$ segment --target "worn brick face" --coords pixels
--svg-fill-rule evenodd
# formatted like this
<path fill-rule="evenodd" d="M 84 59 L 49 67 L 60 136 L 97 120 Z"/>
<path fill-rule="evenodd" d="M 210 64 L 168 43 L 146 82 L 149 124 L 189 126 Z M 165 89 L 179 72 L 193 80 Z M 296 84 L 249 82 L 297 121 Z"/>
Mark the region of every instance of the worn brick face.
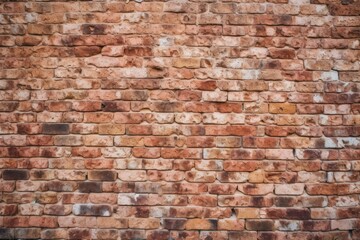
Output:
<path fill-rule="evenodd" d="M 20 1 L 6 0 L 0 6 L 0 239 L 193 239 L 216 240 L 360 239 L 360 189 L 360 46 L 360 2 L 356 0 L 174 0 Z"/>

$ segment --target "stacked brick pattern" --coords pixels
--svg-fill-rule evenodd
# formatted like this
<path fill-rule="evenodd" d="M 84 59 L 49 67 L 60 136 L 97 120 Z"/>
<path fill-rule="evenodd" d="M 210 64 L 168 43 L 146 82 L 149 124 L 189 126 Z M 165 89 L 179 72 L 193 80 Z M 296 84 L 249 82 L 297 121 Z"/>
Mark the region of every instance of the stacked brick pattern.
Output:
<path fill-rule="evenodd" d="M 360 239 L 360 106 L 359 101 L 360 5 L 358 0 L 257 0 L 129 1 L 33 1 L 1 1 L 0 6 L 0 112 L 0 239 L 7 239 L 232 239 L 260 240 L 287 239 Z"/>

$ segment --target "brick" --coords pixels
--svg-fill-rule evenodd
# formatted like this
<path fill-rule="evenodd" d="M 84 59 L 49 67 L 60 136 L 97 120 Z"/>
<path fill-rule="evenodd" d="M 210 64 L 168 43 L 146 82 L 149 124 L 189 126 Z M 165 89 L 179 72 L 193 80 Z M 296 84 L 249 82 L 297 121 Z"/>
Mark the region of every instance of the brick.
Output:
<path fill-rule="evenodd" d="M 23 239 L 21 238 L 29 239 L 40 238 L 41 232 L 42 231 L 38 228 L 19 228 L 15 230 L 15 235 L 14 233 L 15 238 L 16 238 Z"/>
<path fill-rule="evenodd" d="M 57 219 L 53 217 L 37 216 L 30 216 L 28 219 L 28 223 L 27 225 L 31 227 L 39 227 L 56 228 L 58 225 L 56 220 Z M 18 225 L 21 226 L 21 225 L 22 224 Z"/>
<path fill-rule="evenodd" d="M 235 208 L 236 217 L 242 219 L 255 218 L 259 218 L 260 214 L 260 210 L 256 208 Z"/>
<path fill-rule="evenodd" d="M 62 135 L 70 134 L 69 133 L 69 124 L 59 124 L 53 123 L 55 124 L 48 123 L 50 124 L 43 124 L 42 129 L 42 133 L 45 134 Z"/>
<path fill-rule="evenodd" d="M 101 48 L 97 46 L 79 46 L 74 48 L 74 52 L 75 56 L 80 57 L 88 57 L 99 54 L 101 52 Z"/>
<path fill-rule="evenodd" d="M 106 25 L 100 24 L 83 24 L 81 27 L 83 34 L 89 35 L 93 34 L 96 35 L 100 35 L 104 34 L 106 29 Z"/>
<path fill-rule="evenodd" d="M 152 56 L 152 49 L 148 47 L 131 47 L 129 46 L 124 48 L 124 55 L 131 56 Z"/>
<path fill-rule="evenodd" d="M 99 102 L 73 102 L 72 107 L 73 110 L 82 112 L 86 112 L 99 111 L 101 108 L 101 103 Z"/>
<path fill-rule="evenodd" d="M 269 54 L 271 58 L 288 59 L 294 59 L 295 57 L 295 50 L 290 48 L 279 49 L 273 48 L 271 49 L 269 49 Z"/>
<path fill-rule="evenodd" d="M 73 147 L 71 152 L 73 155 L 74 156 L 80 156 L 86 158 L 95 158 L 101 156 L 101 150 L 99 148 L 91 147 Z"/>
<path fill-rule="evenodd" d="M 212 207 L 216 207 L 217 205 L 217 198 L 212 196 L 191 196 L 189 199 L 189 203 L 193 205 L 200 206 Z"/>
<path fill-rule="evenodd" d="M 266 158 L 269 159 L 285 159 L 289 160 L 294 159 L 294 154 L 292 150 L 288 149 L 267 149 L 265 153 Z"/>
<path fill-rule="evenodd" d="M 296 112 L 296 106 L 295 104 L 285 103 L 272 103 L 269 105 L 269 109 L 270 113 L 281 114 L 292 114 Z"/>
<path fill-rule="evenodd" d="M 146 219 L 136 218 L 131 218 L 133 219 L 129 219 L 129 226 L 130 228 L 151 229 L 155 229 L 159 227 L 160 226 L 160 222 L 159 219 L 145 218 Z"/>
<path fill-rule="evenodd" d="M 243 146 L 245 147 L 256 148 L 274 148 L 278 147 L 279 140 L 278 138 L 262 137 L 264 138 L 256 137 L 243 137 Z"/>
<path fill-rule="evenodd" d="M 185 228 L 186 219 L 181 219 L 175 218 L 173 219 L 164 219 L 164 227 L 165 229 L 178 230 L 184 230 Z"/>
<path fill-rule="evenodd" d="M 43 239 L 60 238 L 67 238 L 68 235 L 67 232 L 61 229 L 47 229 L 42 231 L 41 232 L 41 238 Z"/>
<path fill-rule="evenodd" d="M 245 182 L 247 181 L 249 177 L 249 173 L 245 172 L 222 172 L 217 174 L 217 178 L 220 182 L 225 183 L 236 183 Z"/>
<path fill-rule="evenodd" d="M 200 66 L 200 59 L 192 58 L 178 58 L 173 61 L 173 66 L 179 68 L 185 68 L 183 67 L 190 68 L 199 68 Z"/>
<path fill-rule="evenodd" d="M 91 180 L 111 181 L 115 181 L 117 177 L 117 173 L 113 171 L 107 170 L 95 170 L 93 171 L 89 171 L 88 174 L 88 179 Z"/>
<path fill-rule="evenodd" d="M 225 102 L 227 99 L 227 94 L 226 92 L 216 91 L 211 92 L 209 91 L 203 91 L 202 95 L 202 99 L 205 101 L 212 102 Z"/>
<path fill-rule="evenodd" d="M 329 231 L 331 227 L 331 225 L 330 221 L 325 221 L 319 220 L 315 221 L 309 220 L 303 222 L 303 229 L 307 231 Z"/>
<path fill-rule="evenodd" d="M 156 158 L 160 157 L 160 149 L 156 148 L 134 148 L 133 147 L 132 152 L 135 157 L 152 158 Z"/>
<path fill-rule="evenodd" d="M 186 222 L 185 229 L 192 230 L 216 230 L 218 225 L 218 221 L 217 220 L 207 219 L 191 219 Z"/>
<path fill-rule="evenodd" d="M 29 179 L 30 175 L 28 170 L 3 170 L 2 175 L 3 179 L 6 180 L 25 180 Z"/>
<path fill-rule="evenodd" d="M 244 239 L 254 240 L 258 239 L 257 236 L 257 232 L 253 231 L 231 231 L 233 232 L 229 232 L 229 240 Z"/>
<path fill-rule="evenodd" d="M 90 193 L 92 192 L 97 193 L 102 192 L 102 186 L 100 182 L 80 182 L 78 188 L 80 192 L 86 193 Z"/>
<path fill-rule="evenodd" d="M 123 56 L 124 54 L 124 50 L 123 46 L 106 46 L 101 49 L 101 54 L 105 56 L 111 56 L 116 57 Z M 94 55 L 96 55 L 95 53 Z"/>
<path fill-rule="evenodd" d="M 89 229 L 73 228 L 74 229 L 70 229 L 68 233 L 69 239 L 90 239 L 91 235 Z"/>
<path fill-rule="evenodd" d="M 70 135 L 72 136 L 56 136 L 54 137 L 54 141 L 55 145 L 64 146 L 78 146 L 83 144 L 82 136 Z"/>
<path fill-rule="evenodd" d="M 244 228 L 244 221 L 242 220 L 224 219 L 220 219 L 218 222 L 218 229 L 221 230 L 227 230 L 236 231 L 243 230 Z"/>
<path fill-rule="evenodd" d="M 266 231 L 270 231 L 274 230 L 274 222 L 270 220 L 247 220 L 246 223 L 246 229 L 249 230 Z"/>
<path fill-rule="evenodd" d="M 83 137 L 84 145 L 89 146 L 112 146 L 113 144 L 113 139 L 111 136 L 107 136 L 91 135 L 87 135 Z"/>
<path fill-rule="evenodd" d="M 66 191 L 64 192 L 74 191 L 78 188 L 77 187 L 76 183 L 72 182 L 55 181 L 47 182 L 46 186 L 49 191 L 61 192 Z"/>
<path fill-rule="evenodd" d="M 72 210 L 71 206 L 67 205 L 59 205 L 55 204 L 51 205 L 49 204 L 44 207 L 44 213 L 48 215 L 56 215 L 60 216 L 69 215 L 72 211 Z"/>
<path fill-rule="evenodd" d="M 4 228 L 0 228 L 0 237 L 4 239 L 9 239 L 14 237 L 14 229 Z"/>
<path fill-rule="evenodd" d="M 170 236 L 170 232 L 166 230 L 155 230 L 151 231 L 148 231 L 147 235 L 147 239 L 157 239 L 161 240 L 162 239 L 164 240 L 169 239 Z"/>
<path fill-rule="evenodd" d="M 224 170 L 227 171 L 245 172 L 249 171 L 250 172 L 255 170 L 260 167 L 259 162 L 255 161 L 233 161 L 229 160 L 231 161 L 224 161 Z"/>
<path fill-rule="evenodd" d="M 75 204 L 73 207 L 73 214 L 77 216 L 111 216 L 112 212 L 112 210 L 110 206 L 108 205 L 101 205 L 83 204 Z"/>
<path fill-rule="evenodd" d="M 241 193 L 242 192 L 247 195 L 265 195 L 274 191 L 274 186 L 271 184 L 240 184 L 238 185 L 238 189 Z"/>
<path fill-rule="evenodd" d="M 335 192 L 339 195 L 345 195 L 349 193 L 349 185 L 345 184 L 308 184 L 310 185 L 306 185 L 306 192 L 310 195 L 331 195 L 335 193 Z"/>
<path fill-rule="evenodd" d="M 145 171 L 141 170 L 123 170 L 125 171 L 120 171 L 118 174 L 118 178 L 123 181 L 146 181 L 147 178 L 146 173 Z"/>
<path fill-rule="evenodd" d="M 8 215 L 12 216 L 10 215 L 16 215 L 17 211 L 17 206 L 15 205 L 1 205 L 0 208 L 0 212 L 2 216 Z M 24 205 L 21 205 L 19 211 L 23 210 L 22 209 L 21 207 Z M 23 215 L 25 215 L 24 213 Z"/>
<path fill-rule="evenodd" d="M 107 101 L 103 101 L 100 106 L 103 111 L 108 112 L 126 112 L 130 111 L 130 104 L 127 102 L 116 102 L 110 101 L 112 102 Z"/>
<path fill-rule="evenodd" d="M 131 125 L 127 127 L 126 132 L 129 135 L 151 135 L 152 133 L 152 126 L 148 125 Z"/>
<path fill-rule="evenodd" d="M 186 173 L 185 179 L 190 182 L 214 182 L 216 178 L 214 172 L 210 172 L 194 171 L 190 171 Z"/>

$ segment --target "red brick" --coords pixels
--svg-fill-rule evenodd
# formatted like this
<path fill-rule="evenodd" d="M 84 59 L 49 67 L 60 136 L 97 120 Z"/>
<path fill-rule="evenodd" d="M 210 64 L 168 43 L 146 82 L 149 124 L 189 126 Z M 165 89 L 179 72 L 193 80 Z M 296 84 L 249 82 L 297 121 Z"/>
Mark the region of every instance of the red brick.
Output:
<path fill-rule="evenodd" d="M 287 59 L 294 59 L 295 57 L 295 53 L 294 49 L 289 48 L 285 48 L 283 49 L 269 49 L 269 53 L 270 57 L 274 58 Z"/>
<path fill-rule="evenodd" d="M 270 113 L 281 114 L 292 114 L 296 112 L 296 108 L 295 104 L 287 103 L 271 103 L 269 106 L 269 111 Z"/>
<path fill-rule="evenodd" d="M 0 212 L 2 216 L 12 215 L 16 215 L 17 211 L 17 206 L 15 205 L 1 205 L 0 208 Z M 22 210 L 21 208 L 20 211 Z M 26 214 L 21 214 L 24 215 Z"/>
<path fill-rule="evenodd" d="M 74 52 L 75 56 L 80 57 L 88 57 L 99 54 L 101 52 L 101 48 L 97 46 L 79 46 L 74 48 Z"/>
<path fill-rule="evenodd" d="M 97 180 L 108 181 L 112 181 L 116 180 L 117 176 L 117 173 L 113 171 L 107 170 L 95 170 L 93 171 L 89 171 L 88 174 L 88 179 L 91 180 Z"/>
<path fill-rule="evenodd" d="M 306 185 L 306 192 L 310 195 L 331 195 L 337 193 L 335 194 L 341 195 L 345 195 L 349 193 L 350 191 L 349 185 L 347 184 L 327 184 L 323 183 L 325 184 L 312 184 Z"/>
<path fill-rule="evenodd" d="M 72 107 L 72 109 L 76 111 L 87 112 L 99 111 L 101 108 L 101 103 L 99 102 L 73 102 Z"/>
<path fill-rule="evenodd" d="M 185 229 L 192 230 L 216 230 L 217 228 L 218 222 L 217 220 L 209 219 L 191 219 L 186 222 Z"/>
<path fill-rule="evenodd" d="M 129 226 L 130 228 L 151 229 L 155 229 L 159 227 L 160 226 L 160 222 L 159 219 L 145 218 L 131 218 L 133 219 L 129 219 Z"/>
<path fill-rule="evenodd" d="M 29 219 L 29 226 L 37 227 L 54 228 L 58 227 L 58 225 L 57 218 L 55 217 L 36 216 L 30 216 Z"/>
<path fill-rule="evenodd" d="M 255 161 L 224 161 L 224 170 L 227 171 L 245 172 L 249 171 L 250 172 L 256 170 L 260 166 L 259 162 Z"/>
<path fill-rule="evenodd" d="M 238 189 L 241 193 L 242 192 L 247 195 L 265 195 L 273 192 L 274 190 L 274 186 L 271 184 L 240 184 L 238 185 Z"/>
<path fill-rule="evenodd" d="M 44 209 L 44 213 L 48 215 L 57 215 L 61 216 L 68 215 L 70 214 L 72 210 L 71 206 L 67 205 L 62 205 L 52 204 L 54 205 L 47 204 Z"/>
<path fill-rule="evenodd" d="M 189 199 L 189 203 L 192 205 L 200 206 L 211 207 L 216 207 L 217 205 L 217 198 L 214 196 L 191 196 Z"/>
<path fill-rule="evenodd" d="M 269 231 L 274 230 L 274 222 L 270 220 L 247 220 L 246 223 L 246 229 L 249 230 L 265 231 Z"/>
<path fill-rule="evenodd" d="M 186 219 L 181 219 L 176 218 L 172 219 L 164 219 L 164 228 L 167 229 L 177 230 L 181 230 L 185 229 L 185 227 Z"/>
<path fill-rule="evenodd" d="M 158 148 L 134 148 L 133 147 L 132 152 L 135 157 L 146 158 L 156 158 L 160 157 L 160 149 Z"/>
<path fill-rule="evenodd" d="M 218 229 L 221 230 L 227 230 L 236 231 L 243 230 L 244 228 L 244 220 L 224 219 L 220 219 L 218 222 Z"/>
<path fill-rule="evenodd" d="M 244 147 L 255 148 L 277 148 L 279 145 L 279 140 L 278 138 L 262 137 L 264 138 L 256 137 L 243 137 L 243 145 Z"/>
<path fill-rule="evenodd" d="M 74 228 L 72 229 L 70 229 L 68 233 L 69 239 L 90 239 L 91 237 L 90 231 L 88 229 Z"/>
<path fill-rule="evenodd" d="M 73 149 L 72 147 L 72 152 L 73 156 L 80 156 L 86 158 L 95 158 L 101 156 L 101 150 L 99 148 L 91 147 L 74 147 Z"/>
<path fill-rule="evenodd" d="M 108 205 L 101 205 L 83 204 L 75 204 L 73 207 L 73 214 L 76 215 L 83 216 L 81 215 L 88 216 L 111 216 L 112 212 L 112 210 L 110 206 Z"/>

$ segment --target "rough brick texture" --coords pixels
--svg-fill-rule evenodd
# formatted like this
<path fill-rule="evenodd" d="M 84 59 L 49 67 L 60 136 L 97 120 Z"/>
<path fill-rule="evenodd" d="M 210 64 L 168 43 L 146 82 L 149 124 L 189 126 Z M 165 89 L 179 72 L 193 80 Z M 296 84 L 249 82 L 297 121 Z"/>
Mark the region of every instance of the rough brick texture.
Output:
<path fill-rule="evenodd" d="M 80 0 L 1 0 L 0 8 L 0 239 L 196 239 L 237 240 L 326 239 L 351 240 L 360 239 L 360 11 L 360 0 Z"/>

